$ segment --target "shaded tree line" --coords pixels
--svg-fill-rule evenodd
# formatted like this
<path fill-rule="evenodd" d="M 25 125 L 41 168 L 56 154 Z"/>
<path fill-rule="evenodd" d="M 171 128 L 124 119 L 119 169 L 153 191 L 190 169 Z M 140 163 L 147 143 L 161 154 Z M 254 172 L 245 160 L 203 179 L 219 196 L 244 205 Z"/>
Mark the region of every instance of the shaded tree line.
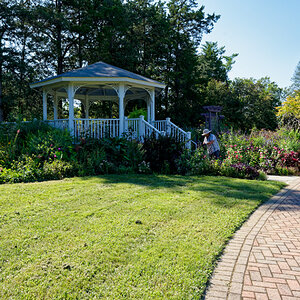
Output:
<path fill-rule="evenodd" d="M 201 120 L 202 105 L 222 105 L 225 116 L 230 125 L 244 129 L 254 126 L 258 128 L 276 128 L 275 108 L 279 103 L 280 88 L 268 79 L 254 80 L 237 79 L 230 82 L 228 75 L 237 54 L 226 56 L 224 47 L 218 47 L 217 43 L 207 43 L 200 48 L 203 35 L 210 33 L 220 16 L 215 14 L 206 14 L 203 6 L 199 6 L 195 0 L 174 0 L 162 1 L 140 0 L 0 0 L 0 120 L 10 121 L 19 118 L 40 118 L 42 114 L 41 96 L 39 92 L 29 89 L 29 83 L 76 68 L 102 61 L 166 83 L 166 87 L 157 100 L 157 118 L 170 117 L 181 126 L 198 126 Z"/>

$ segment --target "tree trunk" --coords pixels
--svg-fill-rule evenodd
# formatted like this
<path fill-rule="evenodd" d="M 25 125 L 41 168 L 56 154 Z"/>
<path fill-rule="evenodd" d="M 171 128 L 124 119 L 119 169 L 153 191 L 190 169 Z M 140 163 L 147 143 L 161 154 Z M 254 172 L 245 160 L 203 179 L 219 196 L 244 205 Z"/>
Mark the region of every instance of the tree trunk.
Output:
<path fill-rule="evenodd" d="M 60 21 L 57 24 L 56 28 L 57 36 L 57 58 L 57 75 L 62 74 L 63 72 L 63 64 L 62 45 L 62 27 Z M 60 18 L 61 11 L 62 9 L 62 5 L 61 0 L 56 0 L 56 8 L 58 17 Z"/>
<path fill-rule="evenodd" d="M 78 43 L 78 55 L 79 63 L 79 67 L 82 68 L 83 64 L 82 46 L 82 36 L 80 31 L 79 30 Z M 81 13 L 79 10 L 78 21 L 79 27 L 81 27 Z"/>
<path fill-rule="evenodd" d="M 0 54 L 0 122 L 4 121 L 3 107 L 3 103 L 2 88 L 2 69 L 3 71 L 2 64 L 2 51 L 0 50 L 1 51 Z"/>
<path fill-rule="evenodd" d="M 2 37 L 0 40 L 0 122 L 4 121 L 3 104 L 3 98 L 2 89 L 3 73 L 3 61 L 2 44 Z"/>

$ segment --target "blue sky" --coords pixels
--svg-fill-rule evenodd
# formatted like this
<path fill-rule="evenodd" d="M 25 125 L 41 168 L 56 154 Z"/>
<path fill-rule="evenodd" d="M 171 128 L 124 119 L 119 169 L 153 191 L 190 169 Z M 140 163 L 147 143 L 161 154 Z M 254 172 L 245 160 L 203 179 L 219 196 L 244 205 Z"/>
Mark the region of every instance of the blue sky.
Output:
<path fill-rule="evenodd" d="M 300 0 L 197 0 L 199 4 L 205 6 L 205 13 L 214 13 L 222 15 L 210 34 L 204 36 L 203 41 L 217 41 L 219 47 L 225 46 L 226 54 L 238 53 L 239 54 L 229 76 L 232 79 L 236 77 L 247 78 L 253 77 L 257 79 L 265 76 L 269 77 L 281 87 L 286 87 L 292 84 L 290 80 L 293 74 L 297 64 L 300 59 Z"/>

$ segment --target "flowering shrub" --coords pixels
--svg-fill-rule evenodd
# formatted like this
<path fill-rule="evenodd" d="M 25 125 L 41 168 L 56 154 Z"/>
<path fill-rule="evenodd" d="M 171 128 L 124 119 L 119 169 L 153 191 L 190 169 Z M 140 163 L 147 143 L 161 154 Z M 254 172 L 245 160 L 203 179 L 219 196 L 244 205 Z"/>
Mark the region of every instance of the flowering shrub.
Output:
<path fill-rule="evenodd" d="M 242 163 L 256 168 L 265 172 L 278 174 L 283 168 L 293 168 L 295 173 L 299 171 L 300 157 L 300 132 L 291 130 L 282 129 L 276 132 L 267 131 L 263 130 L 258 132 L 254 131 L 249 135 L 247 136 L 240 133 L 228 132 L 220 136 L 221 144 L 223 148 L 223 158 L 226 165 L 238 164 Z"/>
<path fill-rule="evenodd" d="M 221 168 L 221 174 L 225 176 L 236 177 L 244 178 L 249 179 L 257 179 L 259 176 L 259 171 L 255 168 L 243 163 L 236 163 L 238 164 L 233 164 L 228 167 L 224 166 Z"/>
<path fill-rule="evenodd" d="M 82 139 L 79 144 L 74 145 L 72 139 L 67 131 L 58 130 L 40 123 L 27 125 L 19 125 L 12 128 L 0 125 L 0 183 L 11 182 L 26 182 L 50 179 L 59 179 L 72 176 L 82 176 L 117 173 L 141 173 L 146 174 L 154 172 L 169 174 L 210 175 L 218 175 L 252 179 L 262 178 L 262 172 L 284 175 L 299 173 L 300 157 L 300 132 L 296 130 L 281 129 L 276 132 L 253 130 L 249 136 L 238 132 L 226 132 L 218 137 L 221 148 L 221 159 L 213 159 L 208 156 L 206 147 L 200 147 L 195 151 L 185 150 L 183 144 L 170 137 L 163 136 L 158 139 L 154 137 L 146 138 L 143 144 L 133 140 L 124 138 L 90 139 Z"/>

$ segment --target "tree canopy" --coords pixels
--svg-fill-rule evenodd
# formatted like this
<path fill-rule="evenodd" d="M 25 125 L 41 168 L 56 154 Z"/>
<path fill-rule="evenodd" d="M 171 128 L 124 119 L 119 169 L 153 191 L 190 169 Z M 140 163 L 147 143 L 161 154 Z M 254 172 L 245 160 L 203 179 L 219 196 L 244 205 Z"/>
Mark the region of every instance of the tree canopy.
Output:
<path fill-rule="evenodd" d="M 278 104 L 279 88 L 267 79 L 255 80 L 237 79 L 230 82 L 228 74 L 234 64 L 237 54 L 225 55 L 225 48 L 214 42 L 201 43 L 203 35 L 211 32 L 220 16 L 215 14 L 205 14 L 205 6 L 199 6 L 195 0 L 168 0 L 164 1 L 142 0 L 105 0 L 101 1 L 89 0 L 0 0 L 0 120 L 11 121 L 19 118 L 26 119 L 41 118 L 42 114 L 41 96 L 39 92 L 29 89 L 29 83 L 99 61 L 103 61 L 163 82 L 167 85 L 156 101 L 157 118 L 171 117 L 178 125 L 185 127 L 197 127 L 202 120 L 203 105 L 221 105 L 225 116 L 230 125 L 247 130 L 251 125 L 260 128 L 276 128 L 275 108 Z M 102 115 L 111 116 L 112 110 L 116 111 L 109 102 L 93 106 L 94 112 L 102 111 Z M 131 106 L 141 108 L 139 102 Z M 60 101 L 60 111 L 64 106 Z"/>
<path fill-rule="evenodd" d="M 293 90 L 300 90 L 300 61 L 299 61 L 295 69 L 292 79 L 292 84 L 293 82 L 292 86 Z"/>
<path fill-rule="evenodd" d="M 286 101 L 282 104 L 282 106 L 277 107 L 278 113 L 277 111 L 277 116 L 279 117 L 281 121 L 284 125 L 288 125 L 295 128 L 299 129 L 300 127 L 300 91 L 296 91 L 295 95 L 291 96 L 293 95 L 288 96 Z"/>

